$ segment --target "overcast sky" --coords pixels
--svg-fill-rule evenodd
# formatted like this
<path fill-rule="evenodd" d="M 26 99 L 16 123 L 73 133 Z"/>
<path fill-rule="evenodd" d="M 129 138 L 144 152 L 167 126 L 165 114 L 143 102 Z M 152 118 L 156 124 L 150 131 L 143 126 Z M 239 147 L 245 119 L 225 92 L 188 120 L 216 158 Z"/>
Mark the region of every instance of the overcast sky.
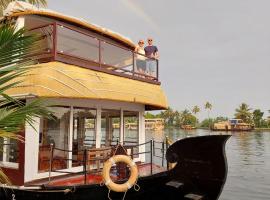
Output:
<path fill-rule="evenodd" d="M 221 1 L 211 0 L 122 0 L 48 0 L 49 8 L 70 15 L 82 18 L 90 22 L 109 28 L 126 36 L 137 42 L 140 38 L 145 39 L 149 36 L 154 37 L 154 43 L 158 46 L 160 53 L 160 76 L 163 88 L 167 95 L 170 107 L 180 110 L 198 105 L 202 108 L 206 101 L 210 101 L 213 106 L 212 116 L 224 115 L 229 117 L 233 117 L 234 110 L 241 102 L 245 102 L 253 108 L 260 108 L 268 115 L 267 111 L 270 107 L 270 94 L 269 90 L 270 82 L 269 74 L 270 70 L 270 0 L 225 0 Z M 202 109 L 199 118 L 206 117 L 206 112 Z"/>

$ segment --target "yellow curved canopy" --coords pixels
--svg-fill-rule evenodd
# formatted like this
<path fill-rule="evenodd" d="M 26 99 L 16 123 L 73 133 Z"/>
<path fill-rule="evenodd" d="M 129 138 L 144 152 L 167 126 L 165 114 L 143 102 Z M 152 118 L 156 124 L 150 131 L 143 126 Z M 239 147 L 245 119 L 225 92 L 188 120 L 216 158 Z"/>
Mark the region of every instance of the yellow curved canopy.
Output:
<path fill-rule="evenodd" d="M 140 81 L 130 79 L 88 69 L 59 62 L 50 62 L 48 63 L 39 64 L 34 66 L 30 73 L 23 77 L 23 82 L 18 86 L 8 91 L 8 94 L 13 95 L 32 95 L 49 98 L 69 98 L 92 99 L 109 100 L 138 103 L 143 104 L 153 109 L 167 109 L 167 100 L 160 86 Z"/>

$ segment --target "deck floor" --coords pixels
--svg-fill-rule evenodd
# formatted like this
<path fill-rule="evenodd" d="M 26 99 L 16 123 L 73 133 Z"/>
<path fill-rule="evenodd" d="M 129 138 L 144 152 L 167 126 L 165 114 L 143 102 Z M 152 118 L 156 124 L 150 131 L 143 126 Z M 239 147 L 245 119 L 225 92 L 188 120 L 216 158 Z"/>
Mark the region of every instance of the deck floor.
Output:
<path fill-rule="evenodd" d="M 74 175 L 70 176 L 71 175 L 68 176 L 54 177 L 52 181 L 48 184 L 48 180 L 41 181 L 35 184 L 42 185 L 60 186 L 64 186 L 79 185 L 84 184 L 85 177 L 83 176 L 85 175 Z M 87 174 L 86 179 L 86 184 L 98 184 L 102 182 L 102 177 L 101 173 L 97 174 Z M 151 175 L 151 164 L 140 164 L 139 166 L 138 164 L 139 177 L 142 177 Z M 152 166 L 153 174 L 154 174 L 165 171 L 166 169 L 163 167 L 153 164 Z M 112 180 L 116 181 L 122 178 L 120 177 L 115 175 L 111 175 Z"/>

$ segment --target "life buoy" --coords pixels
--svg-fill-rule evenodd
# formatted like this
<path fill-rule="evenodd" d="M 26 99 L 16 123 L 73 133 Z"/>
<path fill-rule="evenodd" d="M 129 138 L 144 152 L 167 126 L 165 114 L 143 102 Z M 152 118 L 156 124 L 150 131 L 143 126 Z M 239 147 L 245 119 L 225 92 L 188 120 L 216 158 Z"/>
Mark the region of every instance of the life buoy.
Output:
<path fill-rule="evenodd" d="M 131 188 L 137 181 L 138 175 L 138 169 L 135 163 L 129 156 L 123 155 L 115 155 L 105 162 L 104 165 L 102 174 L 104 182 L 105 185 L 111 190 L 117 192 L 124 192 Z M 122 162 L 126 164 L 130 167 L 130 176 L 128 180 L 124 183 L 122 184 L 118 184 L 114 183 L 110 177 L 110 170 L 113 165 L 118 162 Z"/>

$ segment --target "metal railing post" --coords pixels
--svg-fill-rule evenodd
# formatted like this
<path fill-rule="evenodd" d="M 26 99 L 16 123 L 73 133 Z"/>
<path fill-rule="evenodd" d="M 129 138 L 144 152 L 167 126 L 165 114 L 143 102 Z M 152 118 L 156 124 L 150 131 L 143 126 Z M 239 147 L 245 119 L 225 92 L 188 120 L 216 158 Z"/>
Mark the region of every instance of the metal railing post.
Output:
<path fill-rule="evenodd" d="M 165 140 L 166 152 L 167 152 L 169 144 L 168 143 L 168 136 L 166 136 Z M 169 170 L 169 163 L 166 159 L 167 165 L 167 170 Z"/>
<path fill-rule="evenodd" d="M 132 71 L 132 75 L 135 76 L 135 54 L 136 53 L 132 52 L 132 57 L 133 61 L 132 59 L 133 64 Z"/>
<path fill-rule="evenodd" d="M 162 146 L 162 167 L 164 167 L 164 151 L 165 149 L 164 148 L 165 144 L 163 139 Z"/>
<path fill-rule="evenodd" d="M 152 138 L 153 144 L 153 156 L 155 156 L 155 142 Z"/>
<path fill-rule="evenodd" d="M 153 173 L 153 141 L 151 138 L 150 143 L 150 155 L 151 153 L 150 158 L 150 162 L 151 166 L 150 171 L 151 169 L 151 176 Z"/>
<path fill-rule="evenodd" d="M 52 142 L 50 145 L 50 159 L 49 163 L 50 161 L 49 166 L 49 184 L 51 180 L 52 163 L 53 161 L 53 146 L 54 146 Z"/>
<path fill-rule="evenodd" d="M 56 21 L 53 25 L 53 60 L 56 60 L 57 52 L 57 25 Z"/>
<path fill-rule="evenodd" d="M 158 82 L 159 80 L 159 61 L 160 60 L 156 59 L 156 66 L 157 64 L 156 69 L 157 67 L 156 78 Z"/>
<path fill-rule="evenodd" d="M 87 172 L 86 168 L 87 158 L 87 149 L 84 149 L 83 154 L 83 160 L 84 164 L 83 162 L 84 166 L 83 164 L 84 176 L 84 184 L 86 184 L 87 178 L 87 173 L 85 172 Z"/>

